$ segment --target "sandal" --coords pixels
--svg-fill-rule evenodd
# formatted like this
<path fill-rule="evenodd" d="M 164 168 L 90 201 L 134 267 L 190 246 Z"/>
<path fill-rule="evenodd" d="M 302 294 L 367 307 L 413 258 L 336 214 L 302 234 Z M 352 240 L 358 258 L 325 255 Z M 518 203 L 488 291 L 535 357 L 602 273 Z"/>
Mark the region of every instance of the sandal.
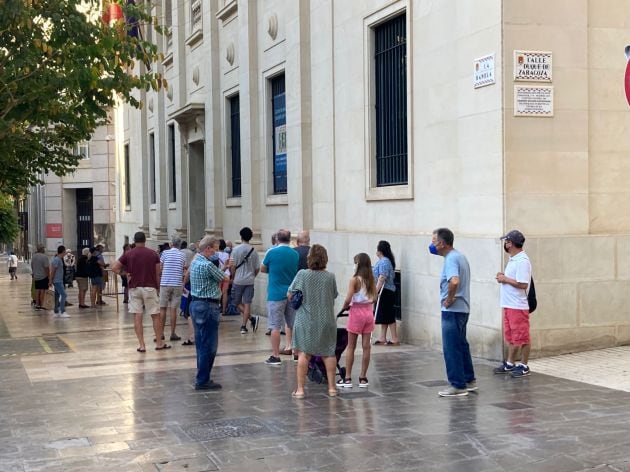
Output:
<path fill-rule="evenodd" d="M 382 341 L 378 340 L 373 343 L 375 345 L 386 345 L 387 343 L 387 341 Z"/>
<path fill-rule="evenodd" d="M 369 386 L 369 382 L 367 378 L 368 377 L 360 377 L 359 380 L 359 387 L 364 388 Z"/>
<path fill-rule="evenodd" d="M 336 384 L 338 388 L 351 388 L 353 387 L 351 378 L 343 378 L 339 380 L 338 380 Z"/>
<path fill-rule="evenodd" d="M 328 392 L 328 396 L 331 397 L 337 397 L 338 395 L 338 393 L 336 389 L 334 390 L 329 390 Z"/>
<path fill-rule="evenodd" d="M 304 399 L 305 397 L 305 393 L 297 393 L 297 391 L 293 391 L 291 395 L 292 395 L 293 398 L 298 399 Z"/>
<path fill-rule="evenodd" d="M 189 339 L 185 341 L 181 344 L 185 346 L 190 346 L 194 345 L 194 342 L 191 340 Z"/>
<path fill-rule="evenodd" d="M 145 353 L 146 352 L 146 348 L 142 348 L 138 347 L 137 350 L 137 352 L 141 353 Z"/>
<path fill-rule="evenodd" d="M 160 350 L 171 349 L 172 346 L 167 344 L 165 344 L 161 347 L 156 347 L 155 350 Z"/>
<path fill-rule="evenodd" d="M 386 345 L 391 346 L 399 346 L 400 344 L 400 342 L 394 342 L 390 340 L 389 339 L 386 343 Z"/>

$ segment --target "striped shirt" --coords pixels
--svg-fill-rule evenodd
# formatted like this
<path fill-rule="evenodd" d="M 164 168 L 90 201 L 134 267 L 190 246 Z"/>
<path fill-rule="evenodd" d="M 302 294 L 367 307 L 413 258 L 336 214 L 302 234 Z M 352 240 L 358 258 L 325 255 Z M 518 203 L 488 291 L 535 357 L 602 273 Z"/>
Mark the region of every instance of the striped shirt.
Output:
<path fill-rule="evenodd" d="M 162 286 L 182 287 L 183 283 L 183 275 L 186 258 L 184 254 L 177 248 L 172 248 L 162 252 L 160 259 L 162 264 L 162 272 L 160 284 Z"/>
<path fill-rule="evenodd" d="M 220 282 L 224 279 L 225 275 L 220 269 L 203 255 L 200 255 L 192 260 L 190 270 L 191 296 L 198 298 L 208 298 L 220 300 L 221 296 L 221 291 L 219 287 Z"/>

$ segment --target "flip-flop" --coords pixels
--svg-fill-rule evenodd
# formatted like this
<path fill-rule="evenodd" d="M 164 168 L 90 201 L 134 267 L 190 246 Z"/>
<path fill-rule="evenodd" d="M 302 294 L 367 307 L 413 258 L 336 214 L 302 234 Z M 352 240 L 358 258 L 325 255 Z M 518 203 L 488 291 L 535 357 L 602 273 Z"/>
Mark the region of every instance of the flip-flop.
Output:
<path fill-rule="evenodd" d="M 139 347 L 137 348 L 137 352 L 141 353 L 145 353 L 146 351 L 146 349 L 143 349 Z"/>
<path fill-rule="evenodd" d="M 293 391 L 291 395 L 292 395 L 293 398 L 298 399 L 303 399 L 305 398 L 305 394 L 303 393 L 296 393 L 296 391 Z"/>
<path fill-rule="evenodd" d="M 374 342 L 374 345 L 383 345 L 387 344 L 387 341 L 380 341 L 378 340 Z"/>
<path fill-rule="evenodd" d="M 160 347 L 156 347 L 155 350 L 162 350 L 169 349 L 173 346 L 166 344 L 164 346 Z"/>
<path fill-rule="evenodd" d="M 328 392 L 328 396 L 331 397 L 337 397 L 338 395 L 338 393 L 336 389 L 334 390 L 329 390 Z"/>
<path fill-rule="evenodd" d="M 394 342 L 389 340 L 385 343 L 389 346 L 399 346 L 400 344 L 400 342 Z"/>

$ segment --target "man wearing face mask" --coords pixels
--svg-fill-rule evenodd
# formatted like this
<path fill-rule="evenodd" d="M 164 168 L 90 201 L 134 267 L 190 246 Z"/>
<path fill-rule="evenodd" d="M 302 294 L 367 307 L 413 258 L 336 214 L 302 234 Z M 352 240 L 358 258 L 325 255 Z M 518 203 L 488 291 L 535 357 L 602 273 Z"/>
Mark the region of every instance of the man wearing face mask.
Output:
<path fill-rule="evenodd" d="M 470 309 L 470 271 L 469 264 L 465 256 L 453 248 L 454 235 L 447 227 L 434 230 L 429 248 L 430 253 L 444 257 L 444 263 L 440 281 L 442 339 L 444 356 L 449 387 L 438 392 L 439 396 L 445 397 L 466 396 L 471 391 L 477 390 L 477 386 L 468 342 L 466 336 L 466 330 Z"/>
<path fill-rule="evenodd" d="M 508 346 L 508 355 L 506 360 L 498 367 L 494 369 L 494 374 L 511 374 L 512 377 L 517 378 L 527 376 L 531 373 L 527 364 L 530 350 L 529 307 L 527 296 L 527 291 L 531 278 L 532 270 L 530 260 L 522 248 L 525 241 L 524 235 L 519 230 L 512 230 L 501 238 L 504 242 L 504 249 L 510 256 L 504 272 L 497 273 L 496 278 L 497 282 L 501 284 L 500 293 L 501 306 L 503 311 L 503 326 L 504 336 Z M 520 364 L 515 364 L 515 356 L 519 346 L 521 350 L 521 360 Z"/>

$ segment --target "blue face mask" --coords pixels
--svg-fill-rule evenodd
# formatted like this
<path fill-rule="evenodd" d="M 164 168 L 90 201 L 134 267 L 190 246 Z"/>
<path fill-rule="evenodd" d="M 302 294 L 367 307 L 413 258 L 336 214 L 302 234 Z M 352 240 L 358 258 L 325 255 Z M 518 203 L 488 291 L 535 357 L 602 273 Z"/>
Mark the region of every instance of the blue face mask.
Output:
<path fill-rule="evenodd" d="M 439 255 L 436 247 L 432 242 L 428 247 L 430 253 L 434 255 Z"/>

